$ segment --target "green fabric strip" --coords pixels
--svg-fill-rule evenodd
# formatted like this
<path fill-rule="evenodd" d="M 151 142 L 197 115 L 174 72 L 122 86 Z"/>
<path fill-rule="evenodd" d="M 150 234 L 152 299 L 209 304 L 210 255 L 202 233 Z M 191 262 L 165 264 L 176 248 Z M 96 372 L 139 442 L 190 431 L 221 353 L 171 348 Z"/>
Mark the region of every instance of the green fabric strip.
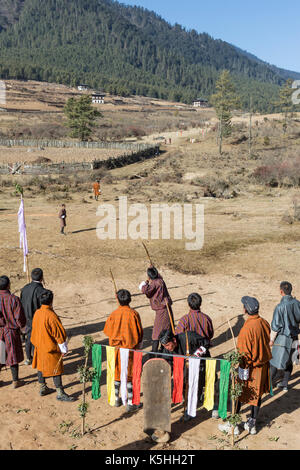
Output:
<path fill-rule="evenodd" d="M 101 397 L 100 385 L 100 381 L 102 370 L 102 346 L 98 344 L 94 344 L 92 348 L 92 365 L 95 372 L 92 383 L 92 397 L 95 401 Z"/>
<path fill-rule="evenodd" d="M 227 406 L 229 389 L 230 367 L 231 366 L 230 362 L 226 361 L 227 360 L 223 360 L 221 361 L 220 370 L 220 376 L 219 399 L 219 404 L 218 411 L 219 415 L 222 419 L 226 419 L 227 417 Z"/>

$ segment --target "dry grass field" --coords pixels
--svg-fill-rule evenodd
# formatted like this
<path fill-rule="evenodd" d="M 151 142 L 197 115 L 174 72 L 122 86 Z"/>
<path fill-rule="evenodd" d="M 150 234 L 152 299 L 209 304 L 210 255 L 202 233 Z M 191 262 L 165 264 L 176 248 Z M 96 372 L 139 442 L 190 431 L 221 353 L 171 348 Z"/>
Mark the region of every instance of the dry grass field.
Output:
<path fill-rule="evenodd" d="M 161 113 L 171 112 L 169 127 L 142 135 L 141 139 L 151 141 L 160 135 L 172 141 L 166 145 L 162 140 L 162 154 L 154 159 L 110 171 L 98 172 L 102 180 L 102 196 L 98 203 L 93 199 L 91 187 L 94 175 L 88 172 L 67 177 L 2 176 L 0 180 L 1 273 L 11 276 L 12 291 L 18 291 L 26 282 L 19 245 L 17 218 L 19 199 L 14 192 L 14 183 L 19 182 L 24 188 L 26 219 L 30 253 L 29 268 L 40 266 L 44 269 L 46 286 L 55 292 L 54 308 L 60 316 L 67 331 L 71 334 L 70 353 L 65 360 L 65 373 L 63 380 L 67 391 L 78 399 L 73 403 L 59 403 L 53 395 L 39 397 L 35 371 L 30 366 L 20 365 L 20 376 L 26 382 L 24 387 L 14 390 L 10 388 L 10 370 L 1 371 L 1 449 L 63 450 L 118 449 L 212 450 L 230 449 L 230 437 L 218 432 L 218 424 L 204 408 L 199 408 L 196 418 L 188 423 L 181 422 L 182 406 L 172 407 L 172 435 L 169 444 L 155 444 L 143 433 L 143 410 L 128 416 L 122 408 L 112 408 L 107 404 L 106 383 L 106 362 L 103 366 L 101 399 L 93 401 L 89 390 L 88 401 L 90 406 L 87 418 L 88 432 L 81 438 L 78 407 L 81 391 L 77 368 L 83 361 L 83 337 L 90 334 L 95 341 L 108 344 L 103 332 L 105 320 L 116 305 L 109 269 L 113 271 L 118 287 L 128 288 L 133 295 L 132 306 L 140 312 L 145 334 L 145 351 L 150 349 L 153 317 L 148 301 L 138 290 L 139 283 L 145 279 L 148 263 L 140 240 L 100 240 L 97 236 L 97 225 L 100 219 L 96 212 L 99 204 L 112 204 L 118 209 L 119 197 L 127 196 L 128 204 L 144 203 L 149 211 L 152 203 L 188 203 L 204 205 L 204 247 L 196 252 L 185 250 L 185 240 L 150 240 L 146 242 L 154 262 L 164 276 L 174 302 L 174 314 L 176 323 L 187 311 L 187 295 L 195 290 L 203 296 L 203 309 L 213 320 L 215 331 L 211 355 L 219 358 L 234 347 L 227 322 L 229 317 L 236 337 L 243 323 L 241 297 L 248 294 L 257 297 L 261 305 L 261 315 L 270 322 L 275 305 L 280 301 L 279 282 L 288 279 L 294 286 L 294 295 L 299 297 L 300 223 L 298 216 L 299 185 L 296 181 L 300 147 L 300 124 L 297 116 L 291 121 L 287 135 L 283 136 L 281 117 L 257 117 L 258 125 L 254 124 L 254 142 L 250 159 L 247 138 L 247 121 L 241 116 L 236 116 L 233 134 L 225 142 L 223 156 L 218 155 L 212 110 L 204 111 L 207 132 L 202 132 L 203 125 L 181 129 L 175 126 L 176 113 L 189 113 L 201 121 L 200 114 L 190 110 L 162 111 L 171 104 L 160 104 Z M 299 411 L 300 367 L 295 366 L 290 390 L 285 394 L 276 388 L 274 397 L 264 396 L 257 436 L 250 436 L 245 430 L 236 440 L 236 449 L 275 450 L 299 449 Z M 67 207 L 67 236 L 59 234 L 58 210 L 63 201 Z M 18 113 L 20 127 L 29 116 Z M 139 127 L 146 128 L 142 112 L 140 116 Z M 10 113 L 1 113 L 1 122 L 10 117 Z M 128 113 L 129 105 L 115 114 Z M 60 158 L 67 158 L 67 149 L 63 149 Z M 244 420 L 249 410 L 245 406 L 242 411 Z M 27 106 L 35 107 L 29 100 Z"/>

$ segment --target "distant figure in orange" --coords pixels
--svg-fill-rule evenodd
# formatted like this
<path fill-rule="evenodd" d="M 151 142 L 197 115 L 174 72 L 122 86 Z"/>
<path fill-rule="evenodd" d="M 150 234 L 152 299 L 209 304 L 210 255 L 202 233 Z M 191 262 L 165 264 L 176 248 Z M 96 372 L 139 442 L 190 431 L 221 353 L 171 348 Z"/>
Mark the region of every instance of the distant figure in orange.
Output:
<path fill-rule="evenodd" d="M 94 196 L 96 201 L 98 201 L 98 198 L 100 194 L 101 196 L 100 184 L 100 180 L 97 180 L 93 185 Z"/>

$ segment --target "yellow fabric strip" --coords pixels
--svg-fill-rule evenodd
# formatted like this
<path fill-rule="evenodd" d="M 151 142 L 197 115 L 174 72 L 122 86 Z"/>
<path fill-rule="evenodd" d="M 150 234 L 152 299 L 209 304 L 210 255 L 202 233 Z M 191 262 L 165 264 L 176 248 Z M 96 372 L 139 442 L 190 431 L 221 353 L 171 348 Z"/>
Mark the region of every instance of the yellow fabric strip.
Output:
<path fill-rule="evenodd" d="M 107 389 L 108 403 L 112 406 L 116 405 L 115 404 L 115 389 L 114 385 L 115 379 L 115 348 L 110 346 L 106 346 L 107 364 Z"/>
<path fill-rule="evenodd" d="M 203 406 L 205 408 L 209 411 L 213 410 L 214 404 L 214 390 L 215 380 L 216 364 L 216 360 L 210 360 L 206 362 L 205 387 L 205 396 Z"/>

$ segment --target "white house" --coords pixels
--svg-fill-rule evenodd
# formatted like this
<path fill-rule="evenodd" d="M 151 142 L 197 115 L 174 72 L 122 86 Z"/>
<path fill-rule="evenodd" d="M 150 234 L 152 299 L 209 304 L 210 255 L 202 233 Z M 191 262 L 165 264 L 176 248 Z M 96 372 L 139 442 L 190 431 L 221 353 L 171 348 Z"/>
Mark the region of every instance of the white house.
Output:
<path fill-rule="evenodd" d="M 104 104 L 104 100 L 105 94 L 102 92 L 94 92 L 92 95 L 92 103 L 100 104 Z"/>
<path fill-rule="evenodd" d="M 201 98 L 196 98 L 198 99 L 194 100 L 193 105 L 195 107 L 200 107 L 202 108 L 209 107 L 209 105 L 208 100 Z"/>
<path fill-rule="evenodd" d="M 84 91 L 88 90 L 89 87 L 87 86 L 89 85 L 81 84 L 78 86 L 78 90 L 80 91 Z"/>

